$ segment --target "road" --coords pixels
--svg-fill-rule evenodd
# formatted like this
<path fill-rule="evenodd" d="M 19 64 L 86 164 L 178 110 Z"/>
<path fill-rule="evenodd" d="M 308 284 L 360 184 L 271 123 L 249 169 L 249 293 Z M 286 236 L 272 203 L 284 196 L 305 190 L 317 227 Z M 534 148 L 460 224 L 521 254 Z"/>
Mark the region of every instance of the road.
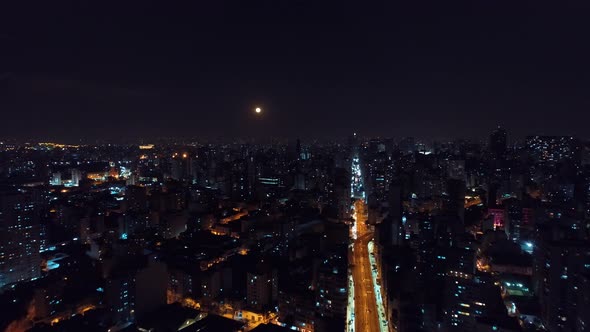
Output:
<path fill-rule="evenodd" d="M 374 251 L 373 233 L 367 225 L 368 211 L 361 172 L 361 167 L 359 157 L 353 157 L 351 185 L 351 197 L 353 201 L 352 211 L 353 223 L 350 234 L 351 242 L 349 257 L 351 282 L 353 286 L 353 291 L 349 293 L 348 327 L 346 331 L 381 332 L 390 332 L 386 317 L 382 299 L 382 289 L 378 282 L 379 275 L 374 257 L 370 256 Z M 350 313 L 354 313 L 351 318 Z"/>
<path fill-rule="evenodd" d="M 372 238 L 372 233 L 368 233 L 361 236 L 355 241 L 354 248 L 354 252 L 352 258 L 353 264 L 352 269 L 355 291 L 355 319 L 356 331 L 379 331 L 379 321 L 377 312 L 377 308 L 371 275 L 371 268 L 368 256 L 367 244 Z"/>
<path fill-rule="evenodd" d="M 357 200 L 355 203 L 354 218 L 356 223 L 357 239 L 354 241 L 351 252 L 351 272 L 354 280 L 355 310 L 355 331 L 371 331 L 379 332 L 380 328 L 376 300 L 372 278 L 371 264 L 369 259 L 368 244 L 373 238 L 373 233 L 366 227 L 366 207 L 363 200 Z"/>

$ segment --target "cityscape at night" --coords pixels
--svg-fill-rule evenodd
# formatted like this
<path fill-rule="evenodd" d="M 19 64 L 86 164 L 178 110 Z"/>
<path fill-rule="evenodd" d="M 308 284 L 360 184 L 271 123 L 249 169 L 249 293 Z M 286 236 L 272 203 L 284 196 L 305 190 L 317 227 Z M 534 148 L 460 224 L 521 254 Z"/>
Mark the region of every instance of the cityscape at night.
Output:
<path fill-rule="evenodd" d="M 22 332 L 583 332 L 590 331 L 590 136 L 586 127 L 590 120 L 590 44 L 584 43 L 590 30 L 590 4 L 579 1 L 547 4 L 541 1 L 374 2 L 286 0 L 218 1 L 179 4 L 150 2 L 110 4 L 72 3 L 9 4 L 0 19 L 1 66 L 0 84 L 0 332 Z"/>

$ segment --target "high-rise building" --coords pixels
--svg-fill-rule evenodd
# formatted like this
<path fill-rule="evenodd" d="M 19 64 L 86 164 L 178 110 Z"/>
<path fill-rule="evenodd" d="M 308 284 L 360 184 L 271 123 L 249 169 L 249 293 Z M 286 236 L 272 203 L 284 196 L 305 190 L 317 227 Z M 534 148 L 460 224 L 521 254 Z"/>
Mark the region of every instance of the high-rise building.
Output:
<path fill-rule="evenodd" d="M 230 178 L 230 191 L 232 199 L 240 201 L 244 201 L 251 197 L 251 193 L 252 194 L 248 179 L 248 165 L 247 161 L 243 159 L 239 159 L 234 161 L 231 165 Z"/>
<path fill-rule="evenodd" d="M 346 314 L 348 287 L 348 282 L 347 273 L 348 263 L 346 247 L 343 250 L 335 251 L 330 254 L 325 256 L 319 266 L 317 293 L 317 304 L 320 315 L 324 316 L 338 318 L 344 318 Z"/>
<path fill-rule="evenodd" d="M 135 277 L 130 273 L 122 274 L 113 276 L 108 279 L 105 286 L 105 291 L 106 305 L 110 308 L 113 323 L 122 322 L 133 322 L 135 319 Z"/>
<path fill-rule="evenodd" d="M 61 186 L 62 184 L 62 175 L 60 171 L 53 173 L 49 181 L 49 184 L 52 186 Z"/>
<path fill-rule="evenodd" d="M 384 150 L 384 145 L 379 142 L 381 141 L 373 140 L 370 143 L 370 147 L 365 159 L 367 172 L 366 177 L 366 188 L 369 192 L 370 201 L 377 202 L 386 200 L 387 186 L 389 182 L 388 173 L 391 162 L 390 158 Z"/>
<path fill-rule="evenodd" d="M 313 292 L 305 287 L 298 287 L 298 285 L 289 284 L 286 286 L 281 286 L 282 288 L 279 294 L 279 321 L 282 322 L 290 321 L 293 330 L 297 329 L 300 331 L 313 331 L 316 318 L 316 302 Z"/>
<path fill-rule="evenodd" d="M 442 251 L 439 256 L 444 258 L 446 262 L 446 273 L 444 277 L 445 283 L 444 318 L 445 323 L 449 331 L 466 331 L 473 330 L 474 326 L 474 313 L 471 308 L 475 295 L 476 286 L 473 281 L 474 268 L 474 252 L 468 249 L 452 247 Z"/>
<path fill-rule="evenodd" d="M 505 155 L 507 147 L 507 132 L 503 127 L 498 126 L 492 133 L 490 136 L 489 148 L 491 152 L 495 158 L 501 158 Z"/>
<path fill-rule="evenodd" d="M 125 268 L 115 270 L 113 274 L 107 278 L 105 286 L 105 302 L 111 314 L 113 324 L 123 324 L 133 322 L 138 318 L 145 317 L 145 315 L 166 304 L 167 300 L 168 274 L 164 264 L 156 260 L 155 256 L 145 256 L 139 264 L 142 266 Z"/>
<path fill-rule="evenodd" d="M 465 212 L 465 199 L 466 191 L 465 182 L 461 180 L 453 179 L 449 179 L 447 182 L 447 194 L 445 198 L 444 208 L 446 213 L 450 216 L 454 217 L 458 217 L 462 223 L 464 222 Z"/>
<path fill-rule="evenodd" d="M 399 145 L 399 149 L 402 154 L 411 154 L 415 152 L 416 150 L 416 145 L 414 137 L 405 137 L 400 141 Z"/>
<path fill-rule="evenodd" d="M 278 299 L 278 283 L 277 270 L 265 265 L 260 265 L 255 271 L 247 272 L 247 302 L 249 306 L 259 309 L 268 308 L 275 304 Z"/>
<path fill-rule="evenodd" d="M 72 186 L 78 186 L 80 181 L 82 180 L 82 173 L 79 169 L 75 168 L 76 169 L 71 169 L 71 182 Z"/>
<path fill-rule="evenodd" d="M 336 168 L 334 173 L 334 180 L 333 189 L 330 196 L 332 203 L 336 206 L 338 219 L 343 220 L 350 218 L 350 172 L 343 168 Z"/>
<path fill-rule="evenodd" d="M 63 296 L 66 283 L 61 277 L 60 279 L 54 278 L 47 278 L 41 283 L 39 287 L 35 289 L 33 300 L 35 311 L 35 318 L 41 319 L 50 317 L 56 314 L 61 310 L 63 310 L 64 302 Z"/>
<path fill-rule="evenodd" d="M 585 332 L 590 330 L 590 273 L 586 272 L 583 272 L 578 275 L 578 279 L 576 282 L 577 286 L 577 293 L 576 306 L 578 309 L 577 315 L 578 314 L 575 324 L 576 331 Z"/>
<path fill-rule="evenodd" d="M 4 189 L 0 189 L 0 288 L 8 284 L 34 279 L 40 277 L 41 269 L 41 260 L 39 252 L 40 246 L 40 240 L 39 209 L 31 193 L 23 189 L 8 188 Z"/>
<path fill-rule="evenodd" d="M 379 226 L 377 237 L 378 243 L 383 246 L 392 245 L 399 246 L 397 245 L 402 245 L 405 238 L 404 225 L 403 207 L 402 184 L 398 181 L 394 181 L 389 188 L 389 211 L 388 215 Z"/>
<path fill-rule="evenodd" d="M 523 207 L 523 203 L 516 199 L 508 199 L 503 201 L 505 207 L 504 220 L 505 224 L 504 228 L 507 235 L 512 241 L 518 241 L 532 233 L 532 209 Z"/>
<path fill-rule="evenodd" d="M 535 271 L 534 277 L 536 289 L 541 305 L 541 315 L 550 331 L 574 331 L 577 325 L 586 322 L 578 322 L 581 313 L 584 308 L 577 305 L 580 301 L 584 302 L 584 298 L 580 299 L 578 295 L 583 287 L 587 287 L 584 277 L 590 272 L 590 245 L 584 241 L 578 240 L 554 240 L 550 238 L 542 238 L 535 245 L 534 251 L 535 259 Z"/>
<path fill-rule="evenodd" d="M 462 181 L 466 179 L 465 166 L 465 161 L 463 160 L 449 160 L 447 164 L 447 172 L 448 178 L 458 180 L 462 180 Z"/>
<path fill-rule="evenodd" d="M 145 187 L 135 186 L 127 186 L 125 193 L 125 200 L 128 210 L 138 212 L 142 212 L 146 211 L 147 207 L 147 193 Z"/>

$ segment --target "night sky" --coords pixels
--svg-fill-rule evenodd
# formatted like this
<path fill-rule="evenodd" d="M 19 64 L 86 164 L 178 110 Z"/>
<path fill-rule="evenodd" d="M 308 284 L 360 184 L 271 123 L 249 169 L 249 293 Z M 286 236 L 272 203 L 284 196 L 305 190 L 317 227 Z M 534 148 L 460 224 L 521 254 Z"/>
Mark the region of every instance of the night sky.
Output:
<path fill-rule="evenodd" d="M 590 112 L 590 3 L 586 1 L 440 1 L 343 1 L 299 0 L 199 1 L 112 1 L 61 1 L 12 1 L 0 8 L 0 138 L 73 141 L 100 138 L 113 140 L 167 136 L 226 138 L 273 135 L 279 137 L 323 138 L 340 137 L 355 131 L 367 136 L 486 137 L 498 123 L 506 127 L 513 138 L 533 134 L 572 134 L 586 138 Z M 260 105 L 264 110 L 262 117 L 254 118 L 253 109 Z"/>

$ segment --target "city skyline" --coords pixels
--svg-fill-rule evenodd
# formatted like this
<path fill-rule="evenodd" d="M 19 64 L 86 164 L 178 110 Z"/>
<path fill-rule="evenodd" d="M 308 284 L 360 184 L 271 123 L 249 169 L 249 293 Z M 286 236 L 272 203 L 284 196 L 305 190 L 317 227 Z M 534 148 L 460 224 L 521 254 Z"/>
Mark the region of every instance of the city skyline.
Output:
<path fill-rule="evenodd" d="M 525 332 L 583 331 L 588 322 L 590 266 L 590 142 L 567 136 L 532 136 L 518 149 L 510 148 L 507 130 L 496 127 L 484 143 L 449 142 L 432 148 L 410 137 L 399 140 L 348 136 L 345 143 L 320 143 L 301 140 L 263 144 L 195 144 L 188 142 L 152 142 L 139 145 L 98 144 L 72 145 L 50 143 L 0 144 L 0 303 L 8 309 L 0 318 L 0 330 L 6 332 L 149 331 L 266 332 L 478 332 L 482 331 Z"/>
<path fill-rule="evenodd" d="M 291 144 L 298 142 L 309 145 L 324 144 L 346 144 L 350 137 L 354 136 L 366 141 L 373 140 L 387 140 L 396 144 L 408 139 L 412 139 L 423 148 L 434 148 L 441 144 L 446 145 L 456 143 L 467 143 L 485 146 L 491 145 L 489 134 L 482 137 L 473 138 L 469 137 L 447 137 L 429 138 L 413 136 L 381 136 L 361 133 L 354 131 L 342 136 L 317 138 L 319 137 L 305 137 L 295 136 L 291 137 L 279 136 L 257 137 L 229 137 L 222 135 L 215 137 L 177 136 L 145 137 L 94 138 L 63 139 L 43 138 L 39 139 L 33 138 L 22 139 L 9 137 L 0 137 L 0 144 L 19 146 L 49 145 L 64 146 L 78 146 L 111 145 L 118 146 L 166 145 L 187 145 L 195 147 L 211 144 L 223 144 L 268 145 L 278 145 Z M 506 145 L 510 148 L 525 148 L 528 140 L 535 137 L 568 137 L 585 143 L 585 138 L 573 135 L 517 135 L 508 131 L 502 126 L 491 127 L 492 131 L 503 130 L 506 135 Z M 260 116 L 258 111 L 255 116 Z"/>

